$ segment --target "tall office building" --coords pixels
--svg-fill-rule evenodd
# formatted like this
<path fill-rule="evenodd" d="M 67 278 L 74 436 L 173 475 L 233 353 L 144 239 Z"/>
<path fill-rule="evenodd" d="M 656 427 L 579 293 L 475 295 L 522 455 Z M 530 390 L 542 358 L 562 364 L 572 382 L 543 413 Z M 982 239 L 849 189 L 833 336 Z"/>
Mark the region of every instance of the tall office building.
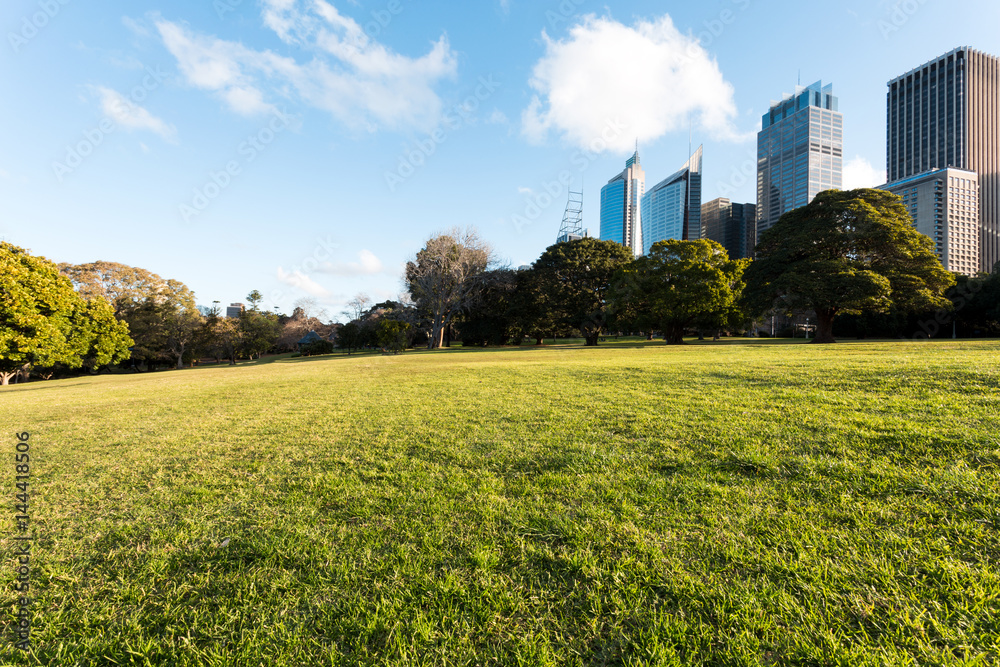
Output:
<path fill-rule="evenodd" d="M 980 232 L 979 187 L 977 173 L 951 168 L 947 168 L 903 179 L 880 187 L 900 196 L 913 219 L 916 230 L 934 239 L 936 253 L 947 270 L 971 276 L 976 275 L 980 268 Z"/>
<path fill-rule="evenodd" d="M 641 224 L 641 200 L 645 192 L 645 174 L 641 166 L 637 147 L 635 154 L 627 161 L 625 170 L 610 181 L 601 191 L 600 232 L 600 240 L 611 240 L 630 248 L 636 256 L 642 254 Z"/>
<path fill-rule="evenodd" d="M 776 223 L 784 213 L 809 204 L 821 191 L 842 188 L 843 154 L 843 116 L 839 111 L 839 100 L 833 93 L 832 84 L 824 87 L 821 81 L 810 86 L 797 88 L 796 93 L 772 105 L 768 113 L 763 116 L 762 129 L 758 136 L 757 237 Z"/>
<path fill-rule="evenodd" d="M 979 269 L 990 272 L 1000 259 L 1000 59 L 963 46 L 888 82 L 887 157 L 889 187 L 908 178 L 952 167 L 977 173 L 979 186 Z"/>
<path fill-rule="evenodd" d="M 719 198 L 703 205 L 701 211 L 703 238 L 718 242 L 725 247 L 731 259 L 739 259 L 753 257 L 756 241 L 756 206 L 752 204 L 736 204 L 725 198 Z"/>
<path fill-rule="evenodd" d="M 702 190 L 702 169 L 703 149 L 701 145 L 681 169 L 649 190 L 642 199 L 642 254 L 648 254 L 653 244 L 666 239 L 693 240 L 702 238 L 701 206 Z"/>

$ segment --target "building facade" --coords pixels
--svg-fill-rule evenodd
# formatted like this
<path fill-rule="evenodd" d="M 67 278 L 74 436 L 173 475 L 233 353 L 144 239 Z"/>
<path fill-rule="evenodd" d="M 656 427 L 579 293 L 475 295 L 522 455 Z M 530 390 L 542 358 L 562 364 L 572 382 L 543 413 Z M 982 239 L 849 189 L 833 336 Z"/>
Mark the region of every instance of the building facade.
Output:
<path fill-rule="evenodd" d="M 241 303 L 232 303 L 226 310 L 226 318 L 238 318 L 242 315 L 245 310 L 245 305 Z"/>
<path fill-rule="evenodd" d="M 916 229 L 934 240 L 936 252 L 946 270 L 973 276 L 980 270 L 980 230 L 979 185 L 977 172 L 949 168 L 913 176 L 881 187 L 900 196 L 911 215 Z"/>
<path fill-rule="evenodd" d="M 1000 59 L 963 46 L 890 81 L 887 99 L 887 178 L 890 186 L 910 178 L 951 167 L 977 173 L 979 188 L 979 223 L 978 238 L 979 270 L 991 271 L 1000 260 Z"/>
<path fill-rule="evenodd" d="M 757 237 L 776 223 L 784 213 L 809 204 L 821 191 L 842 188 L 843 159 L 843 116 L 839 111 L 839 100 L 833 93 L 832 85 L 823 86 L 821 81 L 807 87 L 797 89 L 795 94 L 787 97 L 781 102 L 773 103 L 768 113 L 763 116 L 762 129 L 758 136 L 757 227 Z"/>
<path fill-rule="evenodd" d="M 636 257 L 642 253 L 641 222 L 641 201 L 645 191 L 645 174 L 641 166 L 637 149 L 635 154 L 627 161 L 625 170 L 610 181 L 601 191 L 600 228 L 600 239 L 614 241 L 631 249 Z"/>
<path fill-rule="evenodd" d="M 731 259 L 740 259 L 753 257 L 756 244 L 756 206 L 752 204 L 744 204 L 732 203 L 728 198 L 719 198 L 703 205 L 701 210 L 702 238 L 715 241 L 725 247 Z"/>
<path fill-rule="evenodd" d="M 642 254 L 647 254 L 653 245 L 657 242 L 670 239 L 685 240 L 693 240 L 702 238 L 702 225 L 701 216 L 703 147 L 699 147 L 681 169 L 649 190 L 642 199 Z"/>

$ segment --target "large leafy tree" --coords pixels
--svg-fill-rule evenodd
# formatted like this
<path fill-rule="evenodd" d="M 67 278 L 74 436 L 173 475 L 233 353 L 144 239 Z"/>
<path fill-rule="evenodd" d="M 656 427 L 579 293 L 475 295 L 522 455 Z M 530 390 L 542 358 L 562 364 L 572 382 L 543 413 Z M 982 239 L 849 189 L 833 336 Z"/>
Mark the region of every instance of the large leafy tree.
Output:
<path fill-rule="evenodd" d="M 151 368 L 160 363 L 169 363 L 179 368 L 183 365 L 184 356 L 189 354 L 201 332 L 203 320 L 196 308 L 193 293 L 180 281 L 165 279 L 144 269 L 111 262 L 95 262 L 82 265 L 60 265 L 61 272 L 71 280 L 81 296 L 88 300 L 100 297 L 111 303 L 116 317 L 127 323 L 135 344 L 132 357 Z"/>
<path fill-rule="evenodd" d="M 262 354 L 275 347 L 281 335 L 282 327 L 279 317 L 273 313 L 250 309 L 241 314 L 238 322 L 239 338 L 241 350 L 249 359 L 260 358 Z"/>
<path fill-rule="evenodd" d="M 893 309 L 910 312 L 950 307 L 944 293 L 954 282 L 954 276 L 943 268 L 935 255 L 932 240 L 914 230 L 911 218 L 898 196 L 881 190 L 862 189 L 850 191 L 827 191 L 819 194 L 810 205 L 785 213 L 776 225 L 762 234 L 756 250 L 757 259 L 746 272 L 748 306 L 755 312 L 763 312 L 776 305 L 786 309 L 813 310 L 818 317 L 815 343 L 834 343 L 833 326 L 837 314 L 869 311 L 884 312 Z"/>
<path fill-rule="evenodd" d="M 80 368 L 86 362 L 98 367 L 128 357 L 129 340 L 127 327 L 114 321 L 107 303 L 97 299 L 85 301 L 76 293 L 70 280 L 60 274 L 57 266 L 43 258 L 32 256 L 25 250 L 7 243 L 0 243 L 0 385 L 7 385 L 14 374 L 27 366 Z"/>
<path fill-rule="evenodd" d="M 493 250 L 488 244 L 481 240 L 475 230 L 453 230 L 429 240 L 426 245 L 406 267 L 405 278 L 409 292 L 418 307 L 430 316 L 431 324 L 430 349 L 443 347 L 445 332 L 457 315 L 467 309 L 475 296 L 481 288 L 480 278 L 493 262 Z"/>
<path fill-rule="evenodd" d="M 517 289 L 518 272 L 504 268 L 487 271 L 481 278 L 482 288 L 470 304 L 459 325 L 463 346 L 498 346 L 506 344 L 513 337 L 515 328 L 511 313 L 512 298 Z"/>
<path fill-rule="evenodd" d="M 668 240 L 654 244 L 649 253 L 623 268 L 615 280 L 613 293 L 616 309 L 629 309 L 640 319 L 663 330 L 667 344 L 683 344 L 684 331 L 691 327 L 720 328 L 742 320 L 739 301 L 744 286 L 742 277 L 749 260 L 731 260 L 723 246 L 711 240 L 680 241 Z"/>
<path fill-rule="evenodd" d="M 539 288 L 549 297 L 549 315 L 553 320 L 561 322 L 580 330 L 588 346 L 596 346 L 610 318 L 609 299 L 613 276 L 633 259 L 632 252 L 626 247 L 611 241 L 586 238 L 557 244 L 548 248 L 534 264 L 533 270 L 537 276 Z"/>

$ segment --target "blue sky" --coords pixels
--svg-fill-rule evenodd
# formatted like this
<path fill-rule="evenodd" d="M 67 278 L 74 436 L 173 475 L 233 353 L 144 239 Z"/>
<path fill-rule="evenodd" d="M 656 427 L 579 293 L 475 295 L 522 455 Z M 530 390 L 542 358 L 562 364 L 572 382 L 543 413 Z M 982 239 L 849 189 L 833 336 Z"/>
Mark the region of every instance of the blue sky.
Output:
<path fill-rule="evenodd" d="M 637 138 L 649 186 L 669 175 L 687 160 L 690 134 L 705 147 L 704 197 L 754 202 L 755 135 L 768 105 L 801 83 L 833 82 L 845 119 L 845 186 L 879 185 L 884 179 L 886 81 L 960 45 L 1000 54 L 1000 5 L 984 0 L 843 0 L 827 3 L 751 0 L 593 2 L 586 0 L 175 0 L 167 4 L 132 0 L 6 0 L 1 9 L 0 79 L 6 84 L 0 140 L 0 237 L 56 261 L 82 263 L 101 259 L 139 266 L 190 285 L 201 304 L 240 301 L 253 288 L 265 294 L 267 305 L 289 312 L 299 299 L 312 298 L 333 317 L 359 291 L 381 300 L 402 292 L 401 267 L 431 234 L 456 226 L 475 226 L 512 265 L 531 262 L 555 239 L 566 202 L 566 182 L 585 191 L 585 225 L 596 235 L 600 187 L 621 169 Z"/>

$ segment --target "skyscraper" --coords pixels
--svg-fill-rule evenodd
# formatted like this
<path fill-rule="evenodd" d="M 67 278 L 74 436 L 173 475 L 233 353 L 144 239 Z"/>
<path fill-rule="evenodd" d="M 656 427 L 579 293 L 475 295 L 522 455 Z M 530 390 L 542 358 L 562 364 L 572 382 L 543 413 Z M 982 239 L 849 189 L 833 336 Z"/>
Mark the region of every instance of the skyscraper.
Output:
<path fill-rule="evenodd" d="M 600 240 L 611 240 L 630 248 L 637 257 L 642 251 L 640 202 L 645 192 L 645 174 L 641 166 L 637 147 L 635 154 L 627 161 L 625 170 L 610 181 L 601 191 L 600 232 Z"/>
<path fill-rule="evenodd" d="M 977 173 L 979 188 L 979 269 L 990 272 L 1000 259 L 1000 59 L 962 46 L 889 82 L 887 110 L 887 142 L 888 190 L 896 183 L 912 177 L 951 167 Z"/>
<path fill-rule="evenodd" d="M 979 186 L 977 173 L 951 168 L 946 168 L 903 179 L 880 187 L 900 196 L 912 218 L 916 230 L 934 239 L 936 252 L 946 270 L 973 276 L 980 271 L 980 237 Z"/>
<path fill-rule="evenodd" d="M 794 95 L 786 96 L 784 101 L 773 103 L 768 113 L 763 116 L 762 129 L 758 136 L 757 237 L 776 223 L 785 212 L 808 205 L 821 191 L 842 188 L 843 154 L 843 116 L 839 111 L 839 100 L 833 93 L 832 84 L 824 87 L 821 81 L 805 88 L 799 87 Z"/>
<path fill-rule="evenodd" d="M 703 147 L 700 146 L 680 170 L 662 181 L 648 191 L 642 199 L 642 254 L 647 254 L 655 243 L 666 239 L 693 240 L 702 238 L 701 206 L 702 190 L 702 169 Z"/>
<path fill-rule="evenodd" d="M 756 242 L 756 206 L 752 204 L 736 204 L 725 198 L 719 198 L 703 205 L 701 214 L 703 238 L 718 242 L 725 247 L 731 259 L 739 259 L 752 257 Z"/>

